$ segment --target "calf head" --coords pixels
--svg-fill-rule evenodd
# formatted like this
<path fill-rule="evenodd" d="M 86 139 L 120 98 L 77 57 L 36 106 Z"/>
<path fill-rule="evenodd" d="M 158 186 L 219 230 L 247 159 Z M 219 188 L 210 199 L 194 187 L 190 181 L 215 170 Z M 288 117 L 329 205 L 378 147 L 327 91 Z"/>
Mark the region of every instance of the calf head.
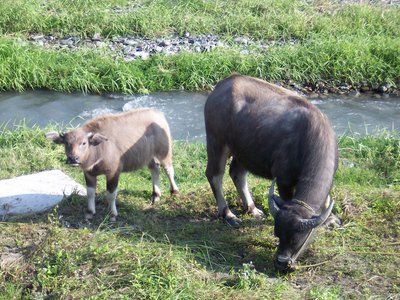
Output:
<path fill-rule="evenodd" d="M 332 210 L 334 201 L 330 201 L 330 197 L 327 199 L 330 203 L 328 208 L 318 216 L 315 215 L 313 209 L 303 202 L 298 200 L 284 201 L 274 194 L 274 188 L 275 180 L 274 180 L 269 191 L 268 202 L 270 210 L 275 222 L 274 232 L 279 239 L 279 244 L 274 263 L 276 270 L 283 272 L 290 272 L 294 270 L 293 265 L 299 255 L 305 250 L 313 235 L 315 229 L 326 221 Z M 302 203 L 298 205 L 295 201 Z"/>
<path fill-rule="evenodd" d="M 65 148 L 65 152 L 67 157 L 67 163 L 72 165 L 77 166 L 84 164 L 88 160 L 90 153 L 90 146 L 96 146 L 105 141 L 107 141 L 107 137 L 99 133 L 87 132 L 79 128 L 72 131 L 65 133 L 50 132 L 46 134 L 46 138 L 51 140 L 57 144 L 64 144 Z"/>

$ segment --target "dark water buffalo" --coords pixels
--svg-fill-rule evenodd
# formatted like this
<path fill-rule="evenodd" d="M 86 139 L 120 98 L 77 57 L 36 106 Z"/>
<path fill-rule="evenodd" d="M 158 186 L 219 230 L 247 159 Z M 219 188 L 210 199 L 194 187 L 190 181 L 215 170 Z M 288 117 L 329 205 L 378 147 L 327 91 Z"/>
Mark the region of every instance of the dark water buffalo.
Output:
<path fill-rule="evenodd" d="M 239 75 L 233 75 L 218 83 L 214 90 L 209 96 L 205 105 L 205 118 L 208 160 L 206 174 L 218 205 L 219 215 L 232 225 L 240 225 L 240 220 L 230 210 L 223 196 L 222 185 L 224 170 L 228 156 L 232 157 L 229 173 L 243 202 L 245 209 L 255 217 L 264 217 L 263 213 L 256 208 L 247 186 L 247 171 L 264 178 L 276 179 L 280 197 L 274 195 L 274 181 L 269 194 L 269 207 L 275 221 L 275 234 L 280 239 L 275 262 L 276 269 L 287 272 L 297 257 L 304 249 L 315 228 L 324 222 L 330 214 L 333 206 L 328 194 L 331 188 L 338 161 L 337 143 L 335 134 L 326 116 L 319 111 L 316 107 L 298 94 L 261 80 Z"/>
<path fill-rule="evenodd" d="M 174 170 L 172 164 L 172 148 L 170 131 L 167 121 L 162 113 L 151 109 L 138 109 L 122 113 L 102 116 L 91 120 L 81 127 L 64 134 L 53 132 L 47 133 L 46 137 L 59 144 L 64 144 L 67 158 L 67 163 L 81 167 L 84 172 L 87 187 L 88 203 L 88 211 L 85 218 L 91 219 L 95 213 L 95 196 L 97 175 L 106 175 L 107 191 L 106 197 L 111 210 L 111 221 L 115 220 L 117 215 L 116 200 L 118 180 L 121 172 L 132 171 L 148 166 L 151 172 L 153 187 L 152 201 L 155 202 L 159 200 L 161 194 L 159 186 L 159 165 L 163 165 L 170 182 L 170 191 L 173 195 L 179 191 L 174 179 Z"/>

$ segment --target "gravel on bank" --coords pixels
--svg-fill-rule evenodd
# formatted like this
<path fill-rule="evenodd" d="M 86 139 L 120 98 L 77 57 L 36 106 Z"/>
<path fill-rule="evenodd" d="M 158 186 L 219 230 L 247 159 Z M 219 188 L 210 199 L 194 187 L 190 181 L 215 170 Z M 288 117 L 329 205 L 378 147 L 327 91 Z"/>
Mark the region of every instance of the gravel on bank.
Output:
<path fill-rule="evenodd" d="M 18 38 L 21 43 L 28 43 L 40 47 L 57 51 L 78 51 L 84 49 L 91 49 L 117 60 L 128 62 L 146 60 L 155 55 L 177 55 L 181 53 L 207 53 L 218 49 L 225 50 L 233 49 L 244 56 L 248 55 L 267 54 L 269 48 L 290 45 L 294 46 L 303 42 L 294 38 L 273 40 L 257 40 L 247 36 L 226 37 L 213 34 L 207 34 L 197 35 L 187 32 L 181 35 L 173 34 L 167 37 L 151 38 L 130 35 L 109 37 L 97 32 L 85 38 L 71 35 L 61 36 L 54 34 L 29 33 L 24 37 Z M 346 94 L 352 92 L 372 92 L 382 94 L 399 94 L 400 82 L 391 85 L 384 82 L 374 86 L 367 82 L 361 82 L 351 85 L 345 83 L 334 86 L 328 82 L 321 81 L 308 86 L 298 84 L 293 81 L 289 80 L 280 84 L 282 84 L 306 93 L 315 93 L 322 94 L 333 93 Z M 317 4 L 322 6 L 327 3 L 332 4 L 336 7 L 348 5 L 371 5 L 375 6 L 400 7 L 400 0 L 334 0 Z M 307 3 L 316 4 L 316 0 L 303 0 Z M 119 8 L 112 8 L 114 13 L 118 13 Z"/>
<path fill-rule="evenodd" d="M 174 35 L 167 37 L 152 39 L 134 36 L 114 37 L 110 39 L 104 38 L 97 32 L 91 37 L 83 39 L 75 36 L 67 36 L 60 38 L 53 35 L 29 34 L 27 39 L 29 43 L 37 46 L 58 51 L 77 51 L 81 49 L 96 49 L 104 52 L 116 59 L 121 59 L 127 62 L 138 60 L 147 60 L 153 55 L 177 55 L 184 52 L 193 53 L 204 53 L 213 51 L 217 49 L 235 49 L 239 51 L 241 55 L 249 55 L 263 52 L 272 46 L 294 45 L 300 41 L 294 39 L 288 40 L 264 41 L 260 41 L 244 36 L 239 36 L 226 40 L 217 35 L 210 34 L 206 35 L 193 35 L 187 32 L 182 36 Z M 291 80 L 290 81 L 277 83 L 308 95 L 319 94 L 345 94 L 370 93 L 399 96 L 400 94 L 398 87 L 385 83 L 379 85 L 373 86 L 366 82 L 362 82 L 352 85 L 344 83 L 334 87 L 327 82 L 321 81 L 313 85 L 301 85 Z"/>

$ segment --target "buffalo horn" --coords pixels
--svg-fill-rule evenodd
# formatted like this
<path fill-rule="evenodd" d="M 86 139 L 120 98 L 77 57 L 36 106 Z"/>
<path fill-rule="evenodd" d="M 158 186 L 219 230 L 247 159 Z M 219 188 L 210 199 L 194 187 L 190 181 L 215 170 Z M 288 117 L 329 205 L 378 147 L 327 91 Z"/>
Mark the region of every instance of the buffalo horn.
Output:
<path fill-rule="evenodd" d="M 279 206 L 282 205 L 282 201 L 279 197 L 274 194 L 274 188 L 276 180 L 276 178 L 274 178 L 274 179 L 269 190 L 268 199 L 268 204 L 271 215 L 272 215 L 274 219 L 276 215 L 280 208 Z"/>
<path fill-rule="evenodd" d="M 301 219 L 301 229 L 304 230 L 309 230 L 317 227 L 324 223 L 331 213 L 332 209 L 333 209 L 334 201 L 330 201 L 330 197 L 329 196 L 329 194 L 327 200 L 331 202 L 330 203 L 329 207 L 319 216 L 308 219 Z"/>

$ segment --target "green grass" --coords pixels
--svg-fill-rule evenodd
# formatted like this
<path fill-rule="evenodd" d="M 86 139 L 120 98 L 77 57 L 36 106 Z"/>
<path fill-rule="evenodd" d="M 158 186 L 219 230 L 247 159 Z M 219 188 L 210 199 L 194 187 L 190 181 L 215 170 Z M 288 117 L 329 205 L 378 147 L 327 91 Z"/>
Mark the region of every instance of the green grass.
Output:
<path fill-rule="evenodd" d="M 40 298 L 63 299 L 263 299 L 289 298 L 294 299 L 359 299 L 396 297 L 399 293 L 399 246 L 400 224 L 398 216 L 400 205 L 399 165 L 400 161 L 400 138 L 392 133 L 383 133 L 378 136 L 357 137 L 345 136 L 339 138 L 340 164 L 332 194 L 336 202 L 335 212 L 343 221 L 343 227 L 335 230 L 319 229 L 316 238 L 299 262 L 299 270 L 288 276 L 280 276 L 275 273 L 272 262 L 277 243 L 273 235 L 273 222 L 270 215 L 263 221 L 256 221 L 244 215 L 233 185 L 227 175 L 224 181 L 226 194 L 232 209 L 245 220 L 240 229 L 233 229 L 217 218 L 217 208 L 204 174 L 206 159 L 205 144 L 174 143 L 174 162 L 176 177 L 181 193 L 175 197 L 169 197 L 166 176 L 161 176 L 163 196 L 156 206 L 150 205 L 151 189 L 150 175 L 148 170 L 125 174 L 120 179 L 118 202 L 119 218 L 116 223 L 109 223 L 105 201 L 105 181 L 101 179 L 98 186 L 97 215 L 92 224 L 85 223 L 83 218 L 87 200 L 76 195 L 68 198 L 54 210 L 45 213 L 9 219 L 0 223 L 0 299 Z M 61 169 L 80 182 L 84 182 L 82 171 L 65 165 L 65 155 L 62 147 L 45 140 L 44 130 L 37 128 L 30 129 L 22 124 L 12 130 L 4 129 L 0 135 L 0 179 L 55 168 Z M 268 213 L 266 198 L 270 182 L 251 175 L 249 186 L 257 204 Z"/>
<path fill-rule="evenodd" d="M 261 39 L 293 37 L 303 39 L 314 34 L 323 36 L 336 35 L 384 35 L 398 37 L 398 29 L 400 22 L 398 18 L 399 10 L 394 8 L 362 5 L 341 6 L 329 1 L 314 1 L 307 3 L 303 1 L 282 0 L 276 1 L 270 0 L 210 1 L 196 0 L 186 1 L 180 0 L 176 1 L 160 0 L 155 1 L 143 0 L 134 1 L 124 0 L 103 0 L 99 1 L 77 0 L 34 0 L 30 1 L 16 0 L 4 0 L 0 7 L 0 32 L 4 34 L 27 33 L 27 32 L 53 34 L 60 36 L 72 34 L 83 37 L 90 36 L 97 32 L 104 36 L 127 35 L 127 34 L 151 37 L 166 35 L 173 33 L 183 34 L 188 31 L 193 34 L 203 34 L 212 33 L 231 36 L 238 35 L 245 35 Z"/>
<path fill-rule="evenodd" d="M 44 0 L 25 1 L 21 0 L 5 0 L 0 5 L 0 90 L 17 90 L 45 88 L 62 91 L 144 93 L 154 91 L 183 89 L 190 90 L 207 90 L 218 81 L 234 72 L 250 75 L 273 81 L 284 81 L 291 80 L 304 85 L 314 85 L 321 81 L 331 87 L 344 83 L 356 85 L 363 81 L 374 87 L 385 82 L 397 87 L 400 71 L 400 8 L 393 6 L 348 5 L 340 6 L 332 1 L 252 0 L 230 1 L 205 1 L 201 0 L 181 1 L 158 0 L 152 1 L 104 0 L 100 1 Z M 153 38 L 169 36 L 174 33 L 181 35 L 186 32 L 193 34 L 217 34 L 229 44 L 237 36 L 245 36 L 262 41 L 287 41 L 282 44 L 276 44 L 264 50 L 254 49 L 249 55 L 241 55 L 239 50 L 232 46 L 229 50 L 218 50 L 210 54 L 183 54 L 170 57 L 158 56 L 145 61 L 126 62 L 114 59 L 108 50 L 83 49 L 75 52 L 61 50 L 55 51 L 29 45 L 25 40 L 28 34 L 52 34 L 60 37 L 73 35 L 85 38 L 99 32 L 102 37 L 110 39 L 117 36 L 134 35 Z M 292 46 L 288 41 L 294 38 L 297 42 Z"/>
<path fill-rule="evenodd" d="M 106 52 L 86 49 L 72 53 L 64 51 L 47 50 L 29 45 L 22 45 L 9 39 L 0 39 L 0 90 L 17 90 L 46 88 L 61 91 L 80 91 L 96 93 L 107 92 L 140 93 L 183 89 L 188 90 L 209 90 L 218 80 L 236 72 L 274 81 L 293 80 L 307 84 L 315 84 L 322 80 L 336 86 L 342 82 L 357 83 L 367 78 L 369 82 L 376 85 L 382 82 L 395 82 L 400 72 L 400 40 L 380 36 L 365 40 L 355 37 L 347 39 L 310 40 L 301 44 L 273 46 L 262 52 L 255 55 L 243 55 L 237 50 L 217 50 L 211 53 L 197 54 L 186 53 L 173 56 L 154 56 L 144 61 L 127 62 L 112 59 Z"/>

